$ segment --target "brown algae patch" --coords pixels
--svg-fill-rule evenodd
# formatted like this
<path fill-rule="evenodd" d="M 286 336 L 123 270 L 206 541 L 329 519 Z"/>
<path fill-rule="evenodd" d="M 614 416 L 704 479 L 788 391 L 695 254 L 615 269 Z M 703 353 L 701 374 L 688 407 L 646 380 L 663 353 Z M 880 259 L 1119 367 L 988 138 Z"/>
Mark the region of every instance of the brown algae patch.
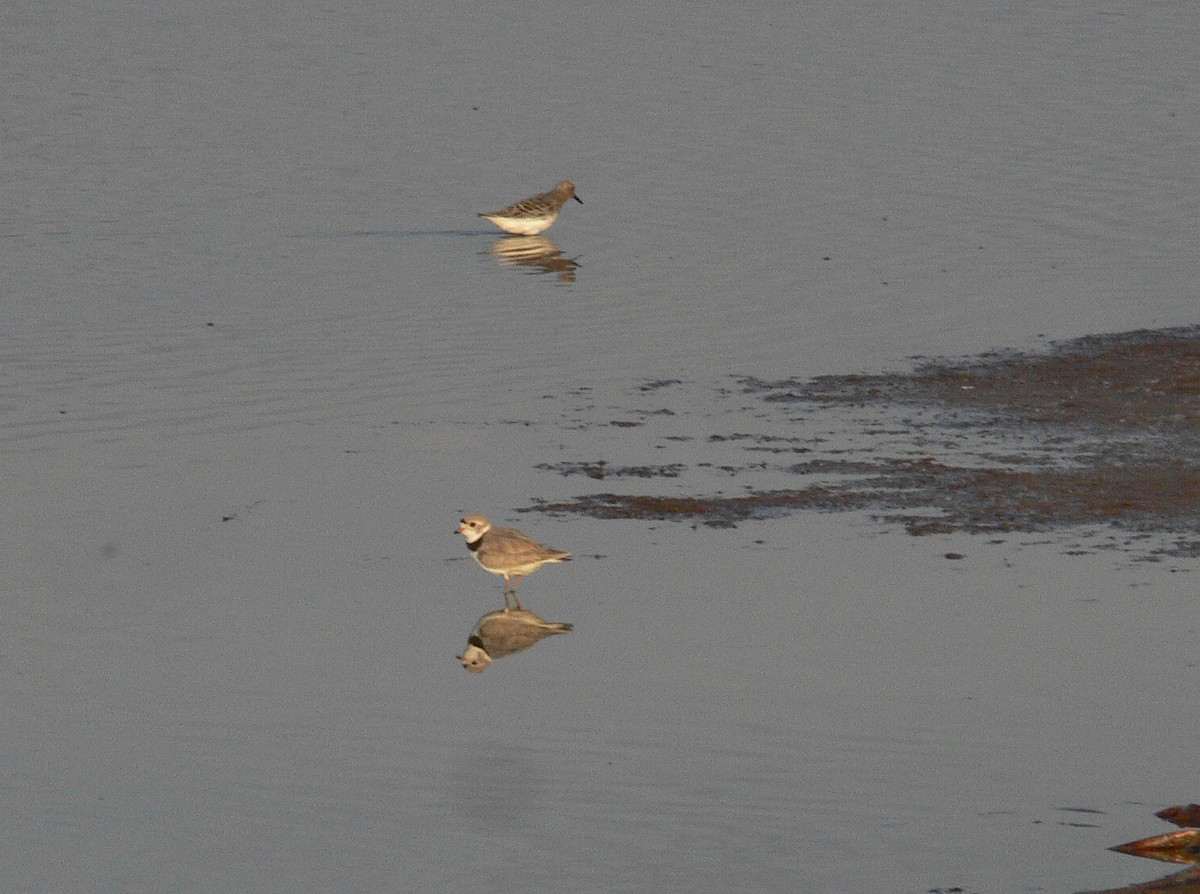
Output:
<path fill-rule="evenodd" d="M 542 511 L 583 513 L 601 518 L 674 519 L 721 527 L 805 509 L 834 510 L 868 509 L 916 534 L 948 532 L 1036 532 L 1073 526 L 1110 525 L 1132 532 L 1174 533 L 1175 543 L 1160 553 L 1200 556 L 1200 326 L 1089 337 L 1058 344 L 1045 354 L 995 353 L 959 361 L 923 361 L 909 373 L 818 377 L 808 381 L 741 379 L 742 394 L 783 411 L 798 432 L 711 434 L 706 447 L 806 454 L 803 462 L 773 468 L 776 473 L 821 477 L 821 483 L 801 488 L 753 487 L 738 495 L 660 495 L 601 493 L 534 507 Z M 600 461 L 549 467 L 563 474 L 584 474 L 594 478 L 673 477 L 686 473 L 681 463 L 614 470 Z M 802 429 L 838 413 L 831 438 L 805 436 Z M 856 414 L 848 428 L 846 411 Z"/>
<path fill-rule="evenodd" d="M 739 521 L 776 515 L 783 511 L 806 509 L 842 510 L 861 508 L 866 504 L 855 505 L 856 495 L 818 487 L 799 490 L 758 492 L 736 497 L 679 497 L 604 493 L 581 497 L 566 503 L 539 503 L 535 508 L 548 513 L 575 512 L 606 519 L 693 520 L 712 527 L 733 527 Z"/>
<path fill-rule="evenodd" d="M 896 404 L 932 405 L 990 413 L 1018 425 L 1059 425 L 1079 429 L 1185 432 L 1200 431 L 1200 326 L 1089 337 L 1063 343 L 1044 356 L 1015 353 L 990 354 L 964 361 L 933 361 L 922 363 L 913 373 L 869 376 L 859 375 L 820 377 L 809 382 L 744 380 L 747 391 L 759 391 L 767 401 L 868 404 L 884 401 Z"/>
<path fill-rule="evenodd" d="M 1065 526 L 1108 524 L 1139 531 L 1200 531 L 1200 468 L 1176 463 L 1159 468 L 1101 465 L 1069 470 L 1018 470 L 943 466 L 932 461 L 920 463 L 896 463 L 878 479 L 879 495 L 898 510 L 887 518 L 903 522 L 911 534 L 962 531 L 974 533 L 1014 531 L 1046 531 Z M 905 513 L 920 506 L 940 510 L 936 516 L 918 516 Z"/>

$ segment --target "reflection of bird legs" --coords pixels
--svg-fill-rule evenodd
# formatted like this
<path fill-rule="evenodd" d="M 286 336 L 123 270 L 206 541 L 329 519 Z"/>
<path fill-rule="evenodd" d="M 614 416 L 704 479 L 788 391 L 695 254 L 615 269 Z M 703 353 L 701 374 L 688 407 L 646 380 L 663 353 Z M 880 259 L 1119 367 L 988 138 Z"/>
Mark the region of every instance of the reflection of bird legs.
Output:
<path fill-rule="evenodd" d="M 505 576 L 504 600 L 506 609 L 510 608 L 509 595 L 511 594 L 516 609 L 523 610 L 517 594 L 517 586 L 522 576 L 514 573 L 511 584 L 508 575 Z"/>

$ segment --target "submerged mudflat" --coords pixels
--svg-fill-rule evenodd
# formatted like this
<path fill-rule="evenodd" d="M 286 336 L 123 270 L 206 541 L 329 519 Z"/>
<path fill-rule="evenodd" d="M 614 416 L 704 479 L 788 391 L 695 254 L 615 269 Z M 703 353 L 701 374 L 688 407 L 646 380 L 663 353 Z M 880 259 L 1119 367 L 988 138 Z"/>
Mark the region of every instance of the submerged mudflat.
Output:
<path fill-rule="evenodd" d="M 1109 546 L 1131 548 L 1148 556 L 1200 554 L 1200 326 L 1089 337 L 1060 343 L 1043 353 L 1004 352 L 957 360 L 919 360 L 911 371 L 774 381 L 742 377 L 732 391 L 752 401 L 731 414 L 741 421 L 750 418 L 762 431 L 714 431 L 703 440 L 709 449 L 723 451 L 724 461 L 698 461 L 694 465 L 721 477 L 723 483 L 707 492 L 608 490 L 535 506 L 545 512 L 585 514 L 600 518 L 675 519 L 719 526 L 801 510 L 868 510 L 914 534 L 1028 532 L 1101 525 L 1124 533 Z M 677 462 L 630 464 L 589 459 L 543 464 L 542 468 L 608 482 L 687 478 L 688 464 Z M 677 413 L 670 406 L 634 410 L 607 424 L 664 453 L 685 441 L 694 453 L 697 438 L 669 432 Z M 672 380 L 643 384 L 641 394 L 664 396 L 686 384 Z M 726 493 L 727 480 L 734 477 L 756 481 L 736 494 Z M 727 462 L 730 446 L 757 462 Z M 802 486 L 787 486 L 781 475 L 810 479 Z M 652 426 L 656 444 L 633 433 Z"/>

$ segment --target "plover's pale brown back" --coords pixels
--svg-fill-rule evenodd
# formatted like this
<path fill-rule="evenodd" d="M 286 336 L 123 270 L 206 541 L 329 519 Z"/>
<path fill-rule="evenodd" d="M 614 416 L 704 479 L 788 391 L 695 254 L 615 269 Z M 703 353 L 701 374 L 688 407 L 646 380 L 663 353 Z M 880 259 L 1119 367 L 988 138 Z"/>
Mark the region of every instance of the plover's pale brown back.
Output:
<path fill-rule="evenodd" d="M 480 212 L 479 216 L 484 217 L 506 232 L 529 236 L 536 235 L 547 229 L 553 224 L 566 201 L 573 198 L 582 205 L 582 200 L 575 193 L 575 187 L 572 182 L 565 180 L 557 184 L 555 188 L 549 191 L 513 204 L 501 210 L 492 212 Z"/>
<path fill-rule="evenodd" d="M 467 649 L 458 657 L 464 668 L 475 673 L 481 672 L 489 666 L 493 660 L 528 648 L 547 636 L 569 632 L 573 629 L 572 623 L 548 622 L 534 613 L 525 610 L 505 608 L 484 615 L 478 622 L 470 635 Z"/>
<path fill-rule="evenodd" d="M 507 608 L 510 592 L 517 609 L 521 608 L 516 589 L 521 577 L 531 573 L 545 564 L 569 561 L 572 557 L 570 552 L 547 548 L 517 529 L 494 526 L 484 515 L 473 514 L 462 517 L 456 531 L 465 537 L 468 548 L 480 566 L 491 573 L 503 576 L 505 580 L 504 599 Z"/>

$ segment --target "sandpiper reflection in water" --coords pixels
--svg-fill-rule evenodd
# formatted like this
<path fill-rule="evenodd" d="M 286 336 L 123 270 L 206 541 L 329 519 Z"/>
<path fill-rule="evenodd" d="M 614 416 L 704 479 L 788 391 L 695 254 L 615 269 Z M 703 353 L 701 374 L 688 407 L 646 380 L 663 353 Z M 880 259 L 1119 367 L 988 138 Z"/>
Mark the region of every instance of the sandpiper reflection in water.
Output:
<path fill-rule="evenodd" d="M 489 248 L 489 253 L 499 262 L 506 265 L 528 268 L 527 272 L 540 274 L 553 273 L 563 282 L 574 282 L 576 269 L 579 265 L 575 259 L 564 257 L 562 251 L 554 243 L 544 236 L 508 236 L 497 239 Z"/>

